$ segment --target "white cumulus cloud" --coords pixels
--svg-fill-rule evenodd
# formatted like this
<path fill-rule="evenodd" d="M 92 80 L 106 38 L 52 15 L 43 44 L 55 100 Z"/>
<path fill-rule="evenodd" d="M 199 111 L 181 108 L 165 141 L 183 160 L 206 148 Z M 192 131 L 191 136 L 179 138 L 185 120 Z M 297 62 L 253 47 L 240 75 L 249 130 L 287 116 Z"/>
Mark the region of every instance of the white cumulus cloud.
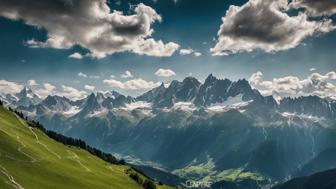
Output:
<path fill-rule="evenodd" d="M 93 91 L 95 90 L 95 86 L 89 85 L 85 85 L 84 87 L 86 90 Z"/>
<path fill-rule="evenodd" d="M 313 95 L 319 96 L 323 98 L 328 97 L 336 100 L 336 86 L 331 82 L 336 80 L 336 73 L 333 71 L 325 74 L 324 75 L 319 73 L 313 73 L 306 78 L 305 79 L 301 79 L 295 76 L 288 76 L 279 78 L 275 78 L 271 80 L 264 80 L 262 72 L 257 72 L 253 74 L 249 79 L 249 81 L 252 87 L 257 89 L 264 95 L 272 95 L 278 100 L 285 97 L 293 97 Z"/>
<path fill-rule="evenodd" d="M 147 81 L 143 79 L 139 78 L 138 79 L 134 79 L 123 82 L 118 80 L 113 79 L 109 79 L 103 80 L 104 83 L 110 85 L 108 86 L 113 87 L 128 90 L 144 90 L 151 89 L 160 85 L 160 82 Z"/>
<path fill-rule="evenodd" d="M 190 48 L 186 48 L 188 49 L 180 49 L 179 53 L 182 55 L 188 55 L 192 54 L 197 57 L 202 55 L 202 53 L 196 51 Z"/>
<path fill-rule="evenodd" d="M 2 0 L 0 4 L 0 16 L 15 20 L 23 20 L 26 24 L 46 29 L 48 38 L 44 41 L 38 41 L 34 39 L 27 40 L 26 44 L 32 47 L 39 48 L 45 48 L 68 49 L 76 45 L 78 45 L 89 50 L 89 56 L 97 58 L 103 58 L 111 54 L 118 52 L 131 52 L 143 55 L 162 57 L 163 56 L 171 56 L 180 46 L 173 42 L 164 43 L 164 41 L 152 39 L 153 30 L 152 25 L 156 22 L 161 22 L 162 18 L 154 9 L 141 3 L 131 7 L 129 12 L 132 14 L 127 15 L 120 11 L 110 9 L 107 0 L 78 0 L 74 1 L 64 0 L 60 1 L 50 0 L 36 0 L 32 1 L 22 0 Z M 77 54 L 72 57 L 79 57 Z"/>
<path fill-rule="evenodd" d="M 202 53 L 198 52 L 194 52 L 194 56 L 198 57 L 202 55 Z"/>
<path fill-rule="evenodd" d="M 315 20 L 309 19 L 308 15 L 302 12 L 297 15 L 292 16 L 287 13 L 290 8 L 288 0 L 250 0 L 242 6 L 231 5 L 222 19 L 222 24 L 218 33 L 218 39 L 216 45 L 210 49 L 213 55 L 226 55 L 245 51 L 249 52 L 258 49 L 260 49 L 266 52 L 271 52 L 285 50 L 293 48 L 297 46 L 306 38 L 314 35 L 318 33 L 326 33 L 335 29 L 331 19 L 325 19 Z"/>
<path fill-rule="evenodd" d="M 15 82 L 4 80 L 0 80 L 0 93 L 9 93 L 14 94 L 19 92 L 23 89 L 23 85 L 20 84 Z"/>
<path fill-rule="evenodd" d="M 42 88 L 39 89 L 35 91 L 36 94 L 42 98 L 44 98 L 48 96 L 49 95 L 55 95 L 56 93 L 56 87 L 53 85 L 49 83 L 44 83 Z"/>
<path fill-rule="evenodd" d="M 68 56 L 69 58 L 76 59 L 82 59 L 83 57 L 80 53 L 76 52 Z"/>
<path fill-rule="evenodd" d="M 132 73 L 128 70 L 126 70 L 125 73 L 121 74 L 121 78 L 132 78 L 133 77 Z"/>
<path fill-rule="evenodd" d="M 187 49 L 180 49 L 180 54 L 183 55 L 188 55 L 193 53 L 194 51 L 195 50 L 189 48 Z"/>
<path fill-rule="evenodd" d="M 35 86 L 40 85 L 34 80 L 28 80 L 27 83 L 28 86 Z"/>
<path fill-rule="evenodd" d="M 173 70 L 169 69 L 165 69 L 162 68 L 158 69 L 155 73 L 155 75 L 162 77 L 171 77 L 176 75 L 176 74 Z"/>
<path fill-rule="evenodd" d="M 87 74 L 85 74 L 81 72 L 80 71 L 77 75 L 80 77 L 87 78 Z"/>
<path fill-rule="evenodd" d="M 57 93 L 57 95 L 66 97 L 70 99 L 75 100 L 83 98 L 83 97 L 88 94 L 87 93 L 86 91 L 82 91 L 69 86 L 62 85 L 61 87 L 62 87 L 61 91 Z"/>

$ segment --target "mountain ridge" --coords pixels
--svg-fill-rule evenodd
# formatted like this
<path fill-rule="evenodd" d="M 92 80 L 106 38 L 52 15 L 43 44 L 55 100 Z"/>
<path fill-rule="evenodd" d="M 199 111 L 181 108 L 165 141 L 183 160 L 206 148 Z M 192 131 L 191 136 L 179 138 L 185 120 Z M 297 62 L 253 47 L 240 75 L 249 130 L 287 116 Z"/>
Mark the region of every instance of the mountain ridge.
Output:
<path fill-rule="evenodd" d="M 336 105 L 334 100 L 311 96 L 288 98 L 277 101 L 271 96 L 263 96 L 245 80 L 231 81 L 227 79 L 218 79 L 210 74 L 203 84 L 191 76 L 181 81 L 174 81 L 167 87 L 163 84 L 137 97 L 126 96 L 113 91 L 106 93 L 92 93 L 85 98 L 67 103 L 59 103 L 62 108 L 41 103 L 27 107 L 21 106 L 15 107 L 29 117 L 38 120 L 50 129 L 72 137 L 83 139 L 93 146 L 121 156 L 132 156 L 144 162 L 153 162 L 164 170 L 186 176 L 184 179 L 192 178 L 200 180 L 208 180 L 215 182 L 222 180 L 235 178 L 240 179 L 253 179 L 261 177 L 266 180 L 281 181 L 295 174 L 299 167 L 303 167 L 311 160 L 325 150 L 336 145 L 336 133 L 334 112 Z"/>
<path fill-rule="evenodd" d="M 231 81 L 228 79 L 218 79 L 211 74 L 205 79 L 204 83 L 200 83 L 196 78 L 188 77 L 181 81 L 173 80 L 170 85 L 166 88 L 163 83 L 159 86 L 148 91 L 136 97 L 126 96 L 114 91 L 102 93 L 101 92 L 93 93 L 82 99 L 73 101 L 64 97 L 48 95 L 45 99 L 41 99 L 30 89 L 25 87 L 21 92 L 14 95 L 8 94 L 1 95 L 1 98 L 6 104 L 17 107 L 23 111 L 28 111 L 33 112 L 33 109 L 39 107 L 38 110 L 48 109 L 52 111 L 65 112 L 74 107 L 82 110 L 76 113 L 82 112 L 84 115 L 103 109 L 107 109 L 120 108 L 135 102 L 146 102 L 151 103 L 151 108 L 172 108 L 176 103 L 185 102 L 198 108 L 207 107 L 214 105 L 219 105 L 225 103 L 229 99 L 240 95 L 240 102 L 251 102 L 251 104 L 257 104 L 260 106 L 270 106 L 268 108 L 275 108 L 280 112 L 294 112 L 299 114 L 303 114 L 321 116 L 329 118 L 336 118 L 336 103 L 331 100 L 321 98 L 317 96 L 303 96 L 294 98 L 286 97 L 277 102 L 272 96 L 262 96 L 258 90 L 252 88 L 248 81 L 244 79 L 236 81 Z M 48 101 L 54 100 L 55 105 L 48 104 Z M 312 103 L 314 103 L 315 109 L 312 109 Z"/>

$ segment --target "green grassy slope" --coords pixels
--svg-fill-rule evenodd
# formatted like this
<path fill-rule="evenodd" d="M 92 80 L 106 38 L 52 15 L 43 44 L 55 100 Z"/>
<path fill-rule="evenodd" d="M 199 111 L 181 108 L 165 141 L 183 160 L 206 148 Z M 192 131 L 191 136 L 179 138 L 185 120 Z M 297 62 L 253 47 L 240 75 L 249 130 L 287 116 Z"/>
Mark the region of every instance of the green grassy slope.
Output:
<path fill-rule="evenodd" d="M 46 135 L 37 129 L 28 127 L 25 121 L 19 119 L 16 115 L 1 107 L 0 108 L 0 188 L 3 189 L 62 189 L 106 189 L 135 189 L 142 188 L 124 172 L 130 167 L 122 165 L 116 165 L 110 164 L 92 155 L 86 151 L 73 147 L 66 146 L 51 139 Z M 166 186 L 158 186 L 158 188 L 170 188 Z"/>

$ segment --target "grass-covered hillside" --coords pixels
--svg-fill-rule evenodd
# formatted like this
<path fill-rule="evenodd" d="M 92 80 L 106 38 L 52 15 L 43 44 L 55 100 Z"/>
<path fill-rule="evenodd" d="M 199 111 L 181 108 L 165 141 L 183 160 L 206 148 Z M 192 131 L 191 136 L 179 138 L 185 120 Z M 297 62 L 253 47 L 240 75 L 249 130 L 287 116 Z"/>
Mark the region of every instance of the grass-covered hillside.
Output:
<path fill-rule="evenodd" d="M 58 189 L 62 188 L 67 189 L 135 189 L 144 188 L 127 174 L 128 166 L 112 164 L 106 162 L 84 150 L 74 147 L 67 146 L 50 138 L 38 129 L 29 127 L 28 124 L 13 113 L 4 108 L 0 107 L 0 189 Z M 157 185 L 156 188 L 168 188 L 167 186 Z"/>

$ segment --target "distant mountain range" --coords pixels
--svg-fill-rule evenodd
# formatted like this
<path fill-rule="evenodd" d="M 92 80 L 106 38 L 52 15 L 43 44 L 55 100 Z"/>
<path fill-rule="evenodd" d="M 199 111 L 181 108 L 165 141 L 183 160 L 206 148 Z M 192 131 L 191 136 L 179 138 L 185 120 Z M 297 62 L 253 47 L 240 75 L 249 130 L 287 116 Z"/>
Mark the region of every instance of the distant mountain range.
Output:
<path fill-rule="evenodd" d="M 203 83 L 192 77 L 188 77 L 181 81 L 172 81 L 168 87 L 161 85 L 137 97 L 126 96 L 114 91 L 103 93 L 93 93 L 83 99 L 74 101 L 64 97 L 50 96 L 41 100 L 33 91 L 27 88 L 17 94 L 2 94 L 0 98 L 8 105 L 12 106 L 21 111 L 30 118 L 38 120 L 48 128 L 69 136 L 81 138 L 92 145 L 125 157 L 138 164 L 155 166 L 161 169 L 175 174 L 186 179 L 218 181 L 242 180 L 246 179 L 280 181 L 298 175 L 309 175 L 324 168 L 332 168 L 336 166 L 334 161 L 327 165 L 318 164 L 313 168 L 307 168 L 311 162 L 336 146 L 336 102 L 330 99 L 326 99 L 315 96 L 304 96 L 296 98 L 284 98 L 277 102 L 272 96 L 262 96 L 258 90 L 252 88 L 247 80 L 232 81 L 228 79 L 218 79 L 210 74 Z"/>
<path fill-rule="evenodd" d="M 290 116 L 292 113 L 302 117 L 306 116 L 311 116 L 322 117 L 328 119 L 335 119 L 336 115 L 336 102 L 330 99 L 325 99 L 315 96 L 304 96 L 296 98 L 284 98 L 278 102 L 271 96 L 262 96 L 256 89 L 252 89 L 248 81 L 244 79 L 234 82 L 227 79 L 218 79 L 210 74 L 202 85 L 196 78 L 188 77 L 181 82 L 175 80 L 166 88 L 163 84 L 137 97 L 125 96 L 115 91 L 105 92 L 106 93 L 97 92 L 96 94 L 92 93 L 85 98 L 79 100 L 73 101 L 65 97 L 55 96 L 48 96 L 43 100 L 30 89 L 26 87 L 20 92 L 16 94 L 1 94 L 0 99 L 7 104 L 37 116 L 48 113 L 59 113 L 65 115 L 72 116 L 79 115 L 84 116 L 101 111 L 106 111 L 118 109 L 128 110 L 143 109 L 190 110 L 190 111 L 203 109 L 207 111 L 220 112 L 235 109 L 244 111 L 253 109 L 254 107 L 258 107 L 259 111 L 268 110 L 284 113 L 283 117 Z"/>

